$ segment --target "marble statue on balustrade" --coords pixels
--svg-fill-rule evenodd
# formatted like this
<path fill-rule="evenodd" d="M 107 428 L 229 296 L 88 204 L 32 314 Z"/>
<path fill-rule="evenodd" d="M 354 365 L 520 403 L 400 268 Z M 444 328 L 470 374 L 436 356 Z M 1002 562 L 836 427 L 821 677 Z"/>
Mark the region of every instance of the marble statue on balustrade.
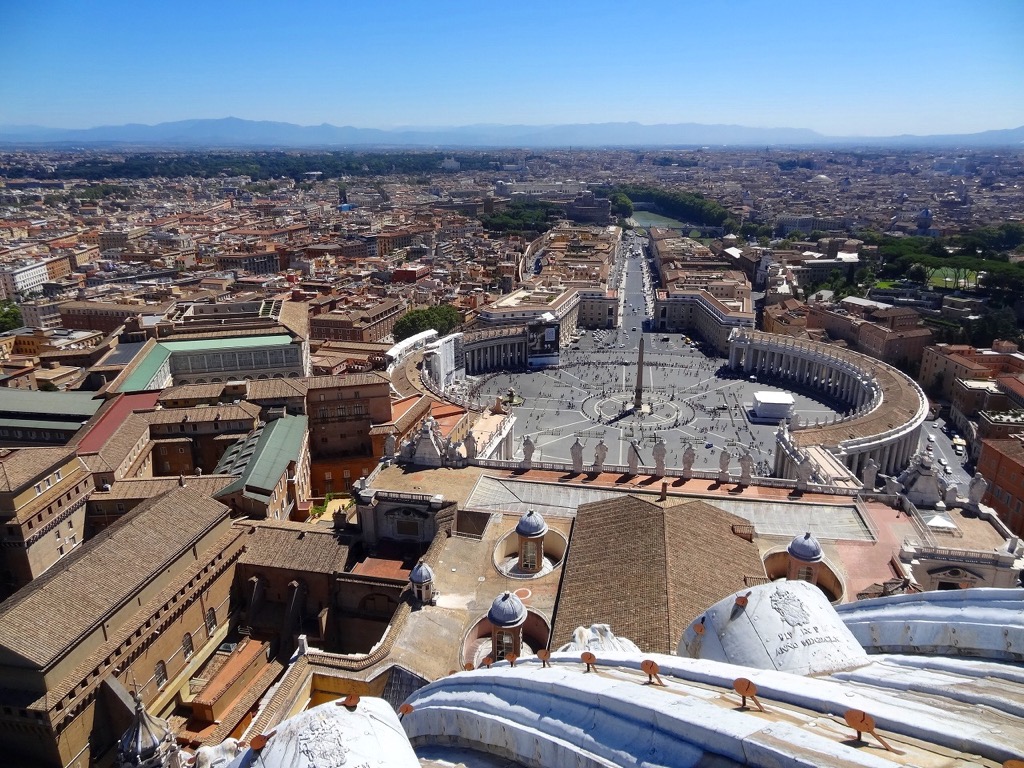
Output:
<path fill-rule="evenodd" d="M 729 466 L 731 462 L 731 456 L 727 449 L 723 448 L 719 455 L 719 469 L 718 482 L 720 483 L 729 482 L 730 478 L 729 473 Z"/>
<path fill-rule="evenodd" d="M 388 434 L 385 440 L 384 449 L 384 458 L 390 460 L 395 458 L 396 446 L 396 439 L 394 434 Z"/>
<path fill-rule="evenodd" d="M 752 477 L 753 467 L 754 462 L 752 457 L 749 452 L 744 452 L 744 453 L 739 460 L 741 471 L 739 482 L 742 486 L 750 485 Z"/>
<path fill-rule="evenodd" d="M 692 468 L 696 458 L 696 453 L 691 444 L 687 443 L 686 447 L 683 453 L 682 460 L 684 478 L 689 479 L 691 476 Z"/>
<path fill-rule="evenodd" d="M 969 484 L 968 489 L 968 506 L 976 510 L 981 503 L 987 491 L 989 484 L 987 480 L 982 476 L 980 472 L 976 472 Z"/>
<path fill-rule="evenodd" d="M 628 452 L 628 473 L 634 475 L 638 473 L 639 465 L 639 451 L 636 439 L 630 441 L 630 448 Z"/>
<path fill-rule="evenodd" d="M 952 507 L 958 504 L 959 496 L 959 488 L 957 484 L 952 482 L 949 482 L 945 489 L 944 498 L 945 505 L 948 507 Z"/>
<path fill-rule="evenodd" d="M 532 464 L 532 459 L 535 449 L 535 445 L 529 435 L 525 435 L 523 441 L 523 453 L 524 457 L 521 464 L 525 469 L 529 469 Z"/>
<path fill-rule="evenodd" d="M 476 438 L 472 431 L 467 433 L 463 443 L 466 450 L 466 459 L 475 459 L 477 456 L 477 452 L 478 448 Z"/>
<path fill-rule="evenodd" d="M 874 491 L 879 466 L 874 459 L 870 457 L 863 467 L 862 474 L 863 490 Z"/>
<path fill-rule="evenodd" d="M 449 465 L 456 463 L 462 458 L 458 449 L 461 444 L 448 439 L 446 446 L 446 458 Z"/>
<path fill-rule="evenodd" d="M 578 437 L 577 437 L 570 449 L 570 453 L 572 461 L 573 472 L 580 473 L 583 471 L 583 452 L 584 448 Z"/>
<path fill-rule="evenodd" d="M 504 415 L 508 413 L 506 409 L 501 395 L 497 395 L 495 398 L 495 401 L 491 409 L 492 414 L 497 415 Z"/>
<path fill-rule="evenodd" d="M 796 490 L 802 492 L 807 491 L 813 475 L 813 467 L 811 461 L 807 456 L 803 456 L 796 464 L 795 468 L 796 476 Z"/>
<path fill-rule="evenodd" d="M 659 436 L 654 445 L 652 453 L 655 464 L 655 474 L 660 477 L 665 475 L 665 461 L 667 453 L 667 449 L 663 439 Z"/>
<path fill-rule="evenodd" d="M 608 448 L 602 438 L 595 447 L 594 464 L 594 471 L 600 473 L 603 469 L 608 452 Z"/>
<path fill-rule="evenodd" d="M 944 500 L 944 488 L 940 487 L 939 477 L 933 467 L 932 457 L 918 454 L 909 466 L 898 478 L 903 488 L 903 493 L 916 507 L 931 509 Z"/>
<path fill-rule="evenodd" d="M 885 492 L 887 495 L 898 496 L 903 490 L 903 486 L 896 477 L 892 476 L 883 475 L 883 477 L 885 488 Z"/>

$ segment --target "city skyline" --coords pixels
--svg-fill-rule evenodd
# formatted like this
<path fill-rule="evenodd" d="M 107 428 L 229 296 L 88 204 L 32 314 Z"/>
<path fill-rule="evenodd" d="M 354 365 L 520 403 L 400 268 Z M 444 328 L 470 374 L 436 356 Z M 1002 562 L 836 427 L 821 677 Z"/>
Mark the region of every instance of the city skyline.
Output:
<path fill-rule="evenodd" d="M 732 124 L 763 128 L 802 128 L 833 136 L 935 135 L 1011 128 L 1024 125 L 1024 5 L 994 0 L 969 7 L 953 2 L 864 3 L 838 9 L 800 1 L 779 6 L 735 1 L 725 9 L 650 2 L 624 16 L 620 6 L 597 2 L 584 9 L 527 3 L 517 6 L 515 19 L 504 9 L 451 3 L 442 8 L 392 3 L 386 15 L 369 7 L 308 3 L 287 10 L 270 3 L 179 4 L 149 8 L 115 2 L 92 6 L 58 2 L 43 12 L 28 5 L 5 9 L 0 64 L 7 76 L 0 88 L 0 124 L 72 128 L 226 117 L 386 129 L 487 124 L 546 125 L 607 122 Z"/>

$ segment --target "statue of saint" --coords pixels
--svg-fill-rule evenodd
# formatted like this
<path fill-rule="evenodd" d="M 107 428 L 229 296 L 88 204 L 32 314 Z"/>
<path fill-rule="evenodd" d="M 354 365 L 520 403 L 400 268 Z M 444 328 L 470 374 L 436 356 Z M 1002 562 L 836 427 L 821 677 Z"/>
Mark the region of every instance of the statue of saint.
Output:
<path fill-rule="evenodd" d="M 396 445 L 396 439 L 394 434 L 388 434 L 385 440 L 384 449 L 384 457 L 387 459 L 392 459 L 395 457 Z"/>
<path fill-rule="evenodd" d="M 968 487 L 968 499 L 969 503 L 976 506 L 980 504 L 986 493 L 989 485 L 988 481 L 982 476 L 980 472 L 976 472 Z"/>
<path fill-rule="evenodd" d="M 596 472 L 601 472 L 608 453 L 608 448 L 602 438 L 595 448 L 594 467 Z"/>
<path fill-rule="evenodd" d="M 477 443 L 474 435 L 471 430 L 467 434 L 464 440 L 464 444 L 466 449 L 466 459 L 472 459 L 476 458 L 477 452 Z"/>
<path fill-rule="evenodd" d="M 741 469 L 740 483 L 744 485 L 749 485 L 751 481 L 754 461 L 749 452 L 744 452 L 739 461 Z"/>
<path fill-rule="evenodd" d="M 691 445 L 687 444 L 683 454 L 683 468 L 685 472 L 690 473 L 696 457 L 696 453 Z"/>
<path fill-rule="evenodd" d="M 665 460 L 667 453 L 667 449 L 665 443 L 659 435 L 652 452 L 655 463 L 655 473 L 659 476 L 663 476 L 665 471 Z"/>
<path fill-rule="evenodd" d="M 813 474 L 813 468 L 809 459 L 805 455 L 796 465 L 795 469 L 797 477 L 797 482 L 796 486 L 797 490 L 806 490 Z"/>
<path fill-rule="evenodd" d="M 574 472 L 578 473 L 582 472 L 583 464 L 583 452 L 584 448 L 577 436 L 576 440 L 570 449 L 571 458 Z"/>
<path fill-rule="evenodd" d="M 719 455 L 719 466 L 721 472 L 727 473 L 731 462 L 731 456 L 727 449 L 723 448 Z"/>
<path fill-rule="evenodd" d="M 862 474 L 863 488 L 866 490 L 874 490 L 877 474 L 879 468 L 877 463 L 873 458 L 869 458 L 863 468 Z"/>
<path fill-rule="evenodd" d="M 535 449 L 535 445 L 529 435 L 524 436 L 523 444 L 524 464 L 529 465 L 532 461 L 532 457 Z"/>
<path fill-rule="evenodd" d="M 639 453 L 636 439 L 630 441 L 630 448 L 628 454 L 628 466 L 630 474 L 637 474 L 639 466 Z"/>

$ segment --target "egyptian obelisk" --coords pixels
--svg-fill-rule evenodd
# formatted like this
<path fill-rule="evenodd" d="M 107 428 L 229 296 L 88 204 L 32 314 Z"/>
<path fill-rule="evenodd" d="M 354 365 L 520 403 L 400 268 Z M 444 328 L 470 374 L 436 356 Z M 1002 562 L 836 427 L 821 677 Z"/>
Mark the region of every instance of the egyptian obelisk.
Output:
<path fill-rule="evenodd" d="M 643 335 L 641 335 L 638 357 L 635 393 L 633 407 L 634 411 L 640 411 L 642 407 L 643 375 L 644 353 L 644 347 L 645 341 Z"/>

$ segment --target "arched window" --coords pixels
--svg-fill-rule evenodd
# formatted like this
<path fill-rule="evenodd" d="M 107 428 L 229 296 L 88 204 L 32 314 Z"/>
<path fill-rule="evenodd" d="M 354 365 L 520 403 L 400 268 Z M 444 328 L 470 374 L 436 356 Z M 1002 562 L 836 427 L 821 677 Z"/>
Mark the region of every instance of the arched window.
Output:
<path fill-rule="evenodd" d="M 209 608 L 206 613 L 205 621 L 208 634 L 212 635 L 217 630 L 217 620 L 215 611 L 213 608 Z"/>
<path fill-rule="evenodd" d="M 187 661 L 194 653 L 194 648 L 191 634 L 186 632 L 183 637 L 182 644 L 182 648 L 184 653 L 184 657 Z"/>
<path fill-rule="evenodd" d="M 154 674 L 158 688 L 163 688 L 168 681 L 166 663 L 161 660 L 156 663 Z"/>

